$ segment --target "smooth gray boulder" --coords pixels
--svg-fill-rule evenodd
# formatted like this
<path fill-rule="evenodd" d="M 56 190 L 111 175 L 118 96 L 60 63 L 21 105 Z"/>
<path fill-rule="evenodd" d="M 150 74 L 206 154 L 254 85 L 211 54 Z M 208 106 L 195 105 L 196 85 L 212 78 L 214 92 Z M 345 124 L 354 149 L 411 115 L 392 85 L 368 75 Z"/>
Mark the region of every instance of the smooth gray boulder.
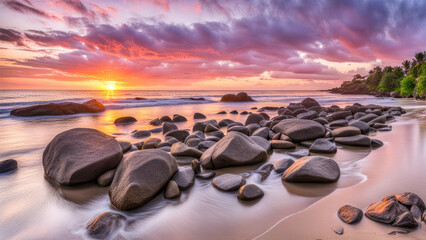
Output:
<path fill-rule="evenodd" d="M 418 226 L 418 223 L 410 212 L 405 212 L 396 217 L 396 218 L 392 225 L 392 226 L 396 227 L 405 228 L 414 228 Z"/>
<path fill-rule="evenodd" d="M 174 181 L 175 181 L 181 191 L 187 190 L 188 189 L 193 186 L 194 182 L 195 174 L 192 168 L 190 167 L 186 167 L 181 169 L 176 173 L 175 173 L 172 179 Z"/>
<path fill-rule="evenodd" d="M 314 140 L 323 137 L 325 134 L 325 128 L 321 124 L 317 122 L 312 120 L 302 119 L 285 119 L 280 122 L 273 127 L 272 130 L 277 133 L 280 132 L 286 135 L 291 138 L 295 142 L 299 142 L 309 140 Z"/>
<path fill-rule="evenodd" d="M 196 119 L 206 119 L 206 116 L 204 114 L 196 112 L 196 114 L 195 112 L 193 118 Z"/>
<path fill-rule="evenodd" d="M 365 213 L 365 216 L 371 220 L 383 223 L 389 224 L 393 223 L 398 216 L 405 212 L 409 211 L 406 207 L 399 203 L 398 202 L 394 194 L 389 196 L 385 197 L 382 201 L 371 204 L 367 209 Z"/>
<path fill-rule="evenodd" d="M 277 149 L 290 149 L 295 148 L 295 147 L 294 143 L 290 142 L 291 141 L 279 140 L 271 140 L 271 144 L 272 148 Z"/>
<path fill-rule="evenodd" d="M 122 117 L 115 119 L 114 124 L 117 125 L 124 125 L 131 124 L 137 121 L 134 117 L 128 116 L 124 116 L 126 117 Z"/>
<path fill-rule="evenodd" d="M 171 179 L 167 185 L 166 189 L 164 193 L 164 197 L 167 199 L 173 199 L 179 197 L 181 193 L 179 187 L 175 181 L 172 180 Z"/>
<path fill-rule="evenodd" d="M 268 139 L 269 133 L 269 128 L 267 127 L 262 127 L 257 129 L 250 135 L 253 136 L 258 136 L 263 138 Z"/>
<path fill-rule="evenodd" d="M 137 138 L 146 138 L 151 136 L 151 132 L 147 130 L 141 130 L 134 132 L 132 135 L 132 137 Z"/>
<path fill-rule="evenodd" d="M 340 169 L 337 163 L 332 159 L 320 156 L 307 156 L 301 158 L 296 161 L 283 173 L 282 180 L 289 182 L 294 182 L 301 183 L 299 182 L 320 183 L 325 183 L 334 182 L 338 180 L 340 176 Z"/>
<path fill-rule="evenodd" d="M 359 128 L 362 134 L 368 134 L 370 129 L 370 126 L 366 123 L 362 121 L 357 121 L 359 120 L 351 122 L 347 125 L 350 126 Z"/>
<path fill-rule="evenodd" d="M 60 185 L 71 185 L 88 182 L 95 180 L 102 174 L 109 170 L 116 168 L 123 156 L 122 149 L 120 145 L 114 138 L 95 129 L 83 128 L 75 128 L 59 134 L 49 143 L 43 153 L 43 164 L 45 176 Z"/>
<path fill-rule="evenodd" d="M 360 147 L 369 147 L 371 146 L 371 142 L 370 138 L 364 135 L 355 135 L 357 136 L 343 137 L 339 137 L 335 138 L 335 142 L 340 144 L 345 145 Z"/>
<path fill-rule="evenodd" d="M 237 195 L 238 199 L 245 201 L 250 201 L 262 198 L 264 195 L 264 193 L 257 185 L 253 184 L 247 184 L 240 187 Z"/>
<path fill-rule="evenodd" d="M 109 186 L 111 184 L 115 174 L 116 169 L 112 169 L 104 173 L 97 178 L 97 182 L 99 186 L 104 187 Z"/>
<path fill-rule="evenodd" d="M 182 142 L 190 135 L 188 131 L 186 130 L 174 130 L 167 132 L 165 135 L 165 137 L 173 137 Z"/>
<path fill-rule="evenodd" d="M 244 125 L 246 126 L 250 124 L 257 123 L 255 124 L 259 124 L 260 121 L 264 120 L 264 117 L 260 114 L 256 114 L 255 113 L 248 115 L 248 116 L 246 120 Z"/>
<path fill-rule="evenodd" d="M 358 128 L 354 126 L 349 126 L 345 127 L 337 128 L 331 131 L 331 136 L 334 137 L 347 137 L 351 136 L 360 135 L 361 134 L 361 130 Z"/>
<path fill-rule="evenodd" d="M 266 161 L 267 157 L 267 151 L 261 147 L 253 140 L 249 137 L 241 133 L 237 132 L 230 132 L 209 149 L 204 152 L 200 159 L 202 167 L 206 169 L 215 169 L 228 167 L 254 164 Z"/>
<path fill-rule="evenodd" d="M 235 131 L 240 132 L 248 136 L 250 135 L 250 133 L 249 129 L 245 126 L 237 126 L 239 125 L 235 126 L 229 127 L 227 131 L 230 132 Z"/>
<path fill-rule="evenodd" d="M 314 141 L 314 143 L 310 146 L 309 151 L 312 153 L 336 153 L 337 149 L 337 148 L 336 144 L 326 139 L 318 139 Z"/>
<path fill-rule="evenodd" d="M 295 161 L 293 159 L 289 158 L 282 158 L 284 159 L 280 159 L 274 162 L 273 167 L 274 171 L 278 173 L 282 173 L 288 169 Z"/>
<path fill-rule="evenodd" d="M 244 178 L 240 176 L 235 174 L 231 174 L 227 173 L 228 174 L 223 174 L 214 178 L 213 178 L 212 182 L 213 186 L 222 191 L 234 191 L 240 188 L 246 182 Z"/>
<path fill-rule="evenodd" d="M 165 186 L 178 170 L 177 164 L 175 158 L 166 152 L 158 149 L 149 149 L 147 150 L 133 152 L 126 155 L 117 168 L 113 181 L 110 187 L 109 193 L 111 204 L 118 209 L 123 211 L 135 209 L 142 206 L 156 196 Z"/>
<path fill-rule="evenodd" d="M 163 124 L 163 128 L 162 132 L 163 134 L 167 134 L 169 132 L 176 130 L 178 130 L 178 128 L 174 123 L 170 122 L 164 122 Z"/>
<path fill-rule="evenodd" d="M 199 150 L 191 147 L 189 147 L 185 144 L 181 142 L 176 142 L 178 143 L 174 143 L 171 148 L 171 154 L 174 156 L 184 156 L 191 157 L 200 158 L 203 153 Z"/>

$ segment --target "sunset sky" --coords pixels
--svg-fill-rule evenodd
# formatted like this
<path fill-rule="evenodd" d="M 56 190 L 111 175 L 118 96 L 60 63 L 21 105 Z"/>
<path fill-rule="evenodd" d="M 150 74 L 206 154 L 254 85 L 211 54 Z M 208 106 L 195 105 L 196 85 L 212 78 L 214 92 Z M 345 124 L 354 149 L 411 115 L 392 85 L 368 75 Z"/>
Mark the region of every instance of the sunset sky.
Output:
<path fill-rule="evenodd" d="M 400 65 L 402 60 L 411 59 L 415 52 L 426 50 L 426 1 L 403 0 L 399 1 L 313 1 L 245 0 L 238 1 L 224 0 L 200 0 L 196 1 L 178 0 L 87 0 L 0 0 L 0 89 L 102 89 L 112 84 L 121 89 L 237 89 L 241 90 L 260 89 L 327 89 L 338 86 L 344 80 L 350 80 L 355 73 L 365 74 L 375 65 Z"/>

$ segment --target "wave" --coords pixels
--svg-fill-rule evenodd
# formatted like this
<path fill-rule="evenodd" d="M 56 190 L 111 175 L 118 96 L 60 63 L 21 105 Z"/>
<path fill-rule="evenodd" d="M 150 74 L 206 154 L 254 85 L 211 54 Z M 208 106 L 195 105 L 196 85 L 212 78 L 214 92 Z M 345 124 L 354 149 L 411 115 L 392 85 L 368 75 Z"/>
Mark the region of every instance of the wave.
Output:
<path fill-rule="evenodd" d="M 169 98 L 163 99 L 165 98 L 157 99 L 148 99 L 142 100 L 130 99 L 126 98 L 128 99 L 121 99 L 101 101 L 107 109 L 118 109 L 129 108 L 144 107 L 159 106 L 172 105 L 195 104 L 199 104 L 210 103 L 217 102 L 212 100 L 207 99 L 201 100 L 196 100 L 189 98 Z"/>

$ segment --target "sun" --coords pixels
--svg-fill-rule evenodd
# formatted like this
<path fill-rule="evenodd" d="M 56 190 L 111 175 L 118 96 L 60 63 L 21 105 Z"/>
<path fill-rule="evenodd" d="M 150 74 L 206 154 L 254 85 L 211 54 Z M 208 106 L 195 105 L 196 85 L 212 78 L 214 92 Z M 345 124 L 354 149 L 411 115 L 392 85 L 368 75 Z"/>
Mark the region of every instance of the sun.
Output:
<path fill-rule="evenodd" d="M 107 90 L 111 90 L 110 91 L 117 89 L 116 88 L 114 84 L 107 84 L 106 86 Z"/>

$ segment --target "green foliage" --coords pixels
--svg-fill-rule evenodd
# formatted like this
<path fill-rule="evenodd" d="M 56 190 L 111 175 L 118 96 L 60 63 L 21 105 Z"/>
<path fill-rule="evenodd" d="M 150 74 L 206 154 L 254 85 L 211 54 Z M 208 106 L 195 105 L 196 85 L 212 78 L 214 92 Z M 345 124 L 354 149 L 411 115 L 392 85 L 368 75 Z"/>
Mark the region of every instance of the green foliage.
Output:
<path fill-rule="evenodd" d="M 366 84 L 368 88 L 372 90 L 376 90 L 380 82 L 383 75 L 383 72 L 381 71 L 376 71 L 366 79 Z"/>
<path fill-rule="evenodd" d="M 418 63 L 422 63 L 425 59 L 425 52 L 417 52 L 419 53 L 415 53 L 414 57 L 416 58 L 414 59 L 412 60 L 414 60 Z"/>
<path fill-rule="evenodd" d="M 407 96 L 413 94 L 416 83 L 414 78 L 410 75 L 405 77 L 404 77 L 400 83 L 401 87 L 400 94 L 403 96 Z"/>
<path fill-rule="evenodd" d="M 419 77 L 421 75 L 426 74 L 426 62 L 423 62 L 423 63 L 415 65 L 410 71 L 410 75 L 411 75 L 415 78 Z"/>
<path fill-rule="evenodd" d="M 396 77 L 400 80 L 404 77 L 404 69 L 403 71 L 402 67 L 398 67 L 400 66 L 396 67 L 395 66 L 393 73 L 395 73 Z"/>
<path fill-rule="evenodd" d="M 391 72 L 387 73 L 385 73 L 382 77 L 382 78 L 378 87 L 378 90 L 387 91 L 394 91 L 401 86 L 400 85 L 401 78 L 398 78 L 398 77 L 395 73 Z"/>
<path fill-rule="evenodd" d="M 422 75 L 418 78 L 417 83 L 417 95 L 423 95 L 425 93 L 426 89 L 426 74 L 425 74 L 423 75 Z"/>
<path fill-rule="evenodd" d="M 408 73 L 411 68 L 411 62 L 408 60 L 406 60 L 402 62 L 402 65 L 404 69 L 405 74 L 406 73 Z"/>

